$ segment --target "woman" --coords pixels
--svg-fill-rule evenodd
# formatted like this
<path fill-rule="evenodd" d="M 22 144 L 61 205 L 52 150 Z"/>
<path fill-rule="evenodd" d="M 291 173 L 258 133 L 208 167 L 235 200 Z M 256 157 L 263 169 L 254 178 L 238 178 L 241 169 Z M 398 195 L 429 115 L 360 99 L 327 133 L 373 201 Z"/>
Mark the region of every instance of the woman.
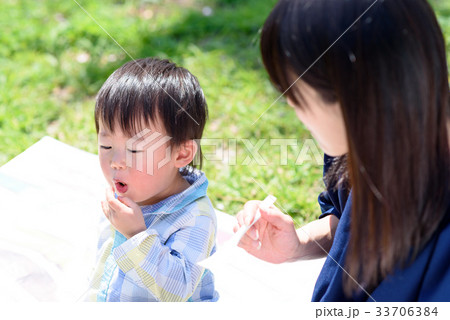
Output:
<path fill-rule="evenodd" d="M 275 263 L 328 255 L 315 287 L 312 301 L 448 301 L 450 297 L 450 147 L 450 112 L 448 76 L 444 39 L 432 9 L 425 0 L 281 0 L 268 17 L 262 30 L 261 49 L 264 64 L 274 85 L 284 94 L 300 119 L 316 139 L 325 153 L 324 177 L 327 190 L 318 197 L 323 214 L 320 219 L 296 231 L 292 219 L 274 207 L 261 211 L 262 217 L 247 233 L 240 245 L 256 257 Z M 249 201 L 238 215 L 239 225 L 251 223 L 258 205 L 258 201 Z"/>

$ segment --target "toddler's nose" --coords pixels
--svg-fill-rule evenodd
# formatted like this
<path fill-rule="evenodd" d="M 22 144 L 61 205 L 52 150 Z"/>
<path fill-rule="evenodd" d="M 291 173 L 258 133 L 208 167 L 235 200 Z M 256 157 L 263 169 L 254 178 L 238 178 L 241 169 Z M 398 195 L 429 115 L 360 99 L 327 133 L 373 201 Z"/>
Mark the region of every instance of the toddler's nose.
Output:
<path fill-rule="evenodd" d="M 113 158 L 111 162 L 111 168 L 117 170 L 121 170 L 126 168 L 126 159 L 124 154 L 116 153 L 113 157 Z"/>

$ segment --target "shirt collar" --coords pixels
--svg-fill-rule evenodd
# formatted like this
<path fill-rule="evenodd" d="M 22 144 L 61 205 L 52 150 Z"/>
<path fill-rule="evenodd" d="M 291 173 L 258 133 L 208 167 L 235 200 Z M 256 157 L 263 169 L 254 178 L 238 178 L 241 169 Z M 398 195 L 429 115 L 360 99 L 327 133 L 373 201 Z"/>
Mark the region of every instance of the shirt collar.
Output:
<path fill-rule="evenodd" d="M 206 192 L 208 184 L 208 181 L 205 175 L 202 171 L 196 169 L 192 169 L 188 174 L 182 177 L 189 182 L 190 186 L 186 189 L 180 193 L 175 194 L 155 204 L 150 205 L 142 206 L 141 207 L 144 217 L 149 215 L 160 214 L 169 214 L 177 211 L 200 198 L 206 196 Z"/>

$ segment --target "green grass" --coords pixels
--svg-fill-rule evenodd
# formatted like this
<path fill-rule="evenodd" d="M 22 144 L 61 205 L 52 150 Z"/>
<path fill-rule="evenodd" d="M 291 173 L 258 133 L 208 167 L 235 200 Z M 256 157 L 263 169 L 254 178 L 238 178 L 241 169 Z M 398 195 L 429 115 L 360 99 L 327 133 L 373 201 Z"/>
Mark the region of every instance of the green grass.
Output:
<path fill-rule="evenodd" d="M 81 0 L 77 1 L 98 21 L 98 25 L 73 1 L 6 0 L 0 3 L 0 127 L 0 166 L 46 135 L 96 154 L 96 138 L 93 116 L 95 94 L 111 72 L 133 57 L 157 56 L 170 59 L 187 68 L 198 77 L 207 97 L 210 114 L 204 137 L 219 140 L 225 153 L 230 151 L 236 161 L 236 166 L 219 160 L 205 161 L 204 169 L 210 180 L 209 194 L 215 206 L 229 213 L 236 213 L 248 199 L 263 199 L 266 193 L 259 185 L 279 198 L 279 203 L 300 223 L 316 218 L 319 212 L 316 199 L 323 186 L 321 180 L 322 167 L 310 160 L 300 166 L 294 164 L 305 139 L 312 138 L 283 101 L 277 102 L 256 124 L 252 124 L 262 112 L 279 96 L 271 86 L 262 65 L 258 46 L 259 30 L 276 0 L 240 0 L 129 1 L 111 0 L 93 1 Z M 266 165 L 259 166 L 253 161 L 246 165 L 241 164 L 249 154 L 243 139 L 254 144 L 261 139 L 268 139 L 259 151 Z M 450 33 L 450 1 L 433 1 L 448 41 Z M 280 147 L 270 145 L 270 139 L 295 138 L 299 145 L 288 148 L 289 155 L 287 165 L 280 165 Z M 202 15 L 203 6 L 210 6 L 214 13 L 210 16 Z M 123 51 L 99 26 L 103 27 L 127 52 Z M 204 152 L 210 155 L 215 147 L 206 145 Z"/>

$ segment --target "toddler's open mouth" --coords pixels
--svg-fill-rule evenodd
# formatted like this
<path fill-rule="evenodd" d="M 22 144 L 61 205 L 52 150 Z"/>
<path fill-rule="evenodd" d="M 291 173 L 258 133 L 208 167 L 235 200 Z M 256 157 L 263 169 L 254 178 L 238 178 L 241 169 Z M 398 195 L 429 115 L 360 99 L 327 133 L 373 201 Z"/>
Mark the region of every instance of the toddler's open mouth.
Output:
<path fill-rule="evenodd" d="M 127 184 L 120 181 L 114 181 L 115 183 L 115 187 L 118 193 L 127 193 L 125 192 L 129 189 L 128 188 Z"/>

